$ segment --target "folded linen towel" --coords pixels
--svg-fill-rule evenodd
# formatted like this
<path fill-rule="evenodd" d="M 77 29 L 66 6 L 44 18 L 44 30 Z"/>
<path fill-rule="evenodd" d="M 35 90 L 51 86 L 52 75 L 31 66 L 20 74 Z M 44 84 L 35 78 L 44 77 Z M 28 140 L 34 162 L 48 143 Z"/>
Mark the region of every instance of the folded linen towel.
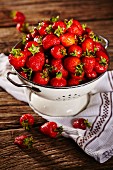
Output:
<path fill-rule="evenodd" d="M 84 151 L 86 153 L 91 156 L 95 158 L 98 162 L 103 163 L 113 156 L 113 139 L 110 137 L 113 136 L 113 71 L 109 71 L 105 73 L 104 78 L 103 78 L 101 83 L 99 83 L 95 89 L 93 89 L 89 95 L 90 99 L 86 109 L 84 110 L 80 113 L 74 116 L 64 117 L 52 117 L 40 114 L 39 115 L 49 121 L 54 121 L 59 124 L 57 125 L 62 125 L 64 130 L 62 134 L 63 136 L 72 138 Z M 8 61 L 8 57 L 3 54 L 0 54 L 0 86 L 17 99 L 25 102 L 29 102 L 28 101 L 25 96 L 23 87 L 18 88 L 12 84 L 7 80 L 6 75 L 8 71 L 11 71 L 11 67 Z M 71 123 L 72 119 L 77 118 L 77 117 L 81 117 L 87 119 L 92 125 L 90 129 L 82 130 L 73 128 Z M 17 76 L 15 82 L 19 82 L 20 81 Z"/>

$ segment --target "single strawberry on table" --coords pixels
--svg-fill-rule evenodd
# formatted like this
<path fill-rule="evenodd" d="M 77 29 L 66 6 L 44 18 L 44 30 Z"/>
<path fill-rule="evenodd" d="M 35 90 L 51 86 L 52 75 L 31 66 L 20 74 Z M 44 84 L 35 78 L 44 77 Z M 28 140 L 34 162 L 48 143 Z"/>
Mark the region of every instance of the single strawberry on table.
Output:
<path fill-rule="evenodd" d="M 22 135 L 15 137 L 14 142 L 14 144 L 18 145 L 20 148 L 28 148 L 28 149 L 32 147 L 33 141 L 33 139 L 30 135 L 30 137 L 26 135 Z"/>
<path fill-rule="evenodd" d="M 40 127 L 40 131 L 44 134 L 50 136 L 48 137 L 54 138 L 58 137 L 63 131 L 63 130 L 62 126 L 59 126 L 59 128 L 56 122 L 47 122 Z"/>
<path fill-rule="evenodd" d="M 21 126 L 25 128 L 27 130 L 28 130 L 32 127 L 34 123 L 34 119 L 33 115 L 32 115 L 28 113 L 29 114 L 23 114 L 20 118 L 20 122 Z"/>
<path fill-rule="evenodd" d="M 10 15 L 14 22 L 18 23 L 22 22 L 20 23 L 24 22 L 26 18 L 25 19 L 25 15 L 21 12 L 19 11 L 11 11 L 11 14 Z"/>
<path fill-rule="evenodd" d="M 72 125 L 74 128 L 81 129 L 85 130 L 88 126 L 89 129 L 91 126 L 92 125 L 88 122 L 89 121 L 83 118 L 76 118 L 72 120 Z"/>

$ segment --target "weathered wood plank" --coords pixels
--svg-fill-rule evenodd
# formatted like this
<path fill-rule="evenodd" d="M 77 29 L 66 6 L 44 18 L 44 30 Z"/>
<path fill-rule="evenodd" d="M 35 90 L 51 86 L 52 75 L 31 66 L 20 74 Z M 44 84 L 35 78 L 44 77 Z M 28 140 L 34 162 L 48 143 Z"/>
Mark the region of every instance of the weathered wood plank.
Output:
<path fill-rule="evenodd" d="M 9 20 L 8 14 L 9 16 L 9 11 L 14 10 L 22 11 L 26 15 L 27 19 L 27 21 L 33 23 L 37 23 L 37 21 L 43 19 L 47 19 L 53 16 L 59 15 L 62 19 L 66 18 L 70 18 L 73 17 L 79 20 L 103 20 L 109 20 L 113 19 L 113 9 L 112 11 L 113 0 L 111 3 L 111 0 L 105 1 L 92 1 L 88 0 L 88 1 L 83 0 L 79 1 L 70 0 L 70 1 L 65 0 L 59 1 L 61 0 L 50 0 L 52 1 L 44 0 L 40 1 L 40 0 L 35 1 L 37 0 L 29 1 L 31 0 L 25 1 L 18 1 L 20 0 L 14 1 L 7 1 L 1 0 L 0 3 L 0 26 L 9 26 L 13 25 L 13 21 L 12 23 L 10 18 Z"/>

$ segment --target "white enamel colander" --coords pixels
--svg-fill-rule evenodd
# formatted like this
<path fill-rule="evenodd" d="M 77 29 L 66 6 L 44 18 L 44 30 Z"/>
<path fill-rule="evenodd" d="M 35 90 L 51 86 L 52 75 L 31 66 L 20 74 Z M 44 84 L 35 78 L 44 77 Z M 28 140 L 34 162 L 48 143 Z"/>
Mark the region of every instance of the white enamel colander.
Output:
<path fill-rule="evenodd" d="M 7 79 L 13 84 L 18 87 L 24 87 L 25 91 L 25 94 L 31 108 L 37 113 L 39 113 L 51 116 L 68 116 L 77 114 L 85 108 L 87 104 L 89 99 L 88 95 L 96 86 L 101 80 L 104 76 L 104 74 L 102 74 L 98 77 L 95 79 L 91 81 L 80 85 L 68 87 L 58 87 L 46 86 L 38 85 L 24 78 L 13 68 L 13 71 L 7 73 Z M 16 82 L 15 83 L 14 77 L 12 80 L 12 75 L 18 76 L 22 83 L 20 84 Z M 100 36 L 100 37 L 105 43 L 105 48 L 109 47 L 108 46 L 108 40 Z"/>

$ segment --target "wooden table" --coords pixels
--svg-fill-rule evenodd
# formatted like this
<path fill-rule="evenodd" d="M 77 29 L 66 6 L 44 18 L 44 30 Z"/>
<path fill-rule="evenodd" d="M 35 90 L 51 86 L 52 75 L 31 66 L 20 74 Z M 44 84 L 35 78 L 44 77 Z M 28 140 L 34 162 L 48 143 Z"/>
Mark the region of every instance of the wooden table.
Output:
<path fill-rule="evenodd" d="M 17 100 L 1 88 L 0 89 L 0 170 L 51 170 L 71 169 L 78 170 L 82 169 L 89 170 L 104 170 L 113 169 L 113 157 L 105 163 L 101 164 L 97 162 L 92 158 L 83 152 L 73 140 L 67 138 L 61 137 L 57 139 L 51 139 L 47 137 L 40 133 L 38 129 L 45 120 L 35 113 L 33 111 L 26 103 Z M 59 15 L 61 19 L 68 18 L 74 18 L 78 19 L 82 23 L 86 23 L 90 27 L 97 33 L 103 36 L 109 40 L 109 45 L 108 49 L 110 60 L 109 70 L 113 69 L 113 1 L 109 0 L 97 0 L 99 1 L 91 0 L 68 0 L 28 0 L 11 0 L 3 1 L 5 0 L 0 0 L 0 53 L 4 53 L 7 55 L 13 46 L 20 40 L 21 36 L 15 28 L 15 25 L 9 17 L 9 11 L 14 10 L 20 11 L 24 13 L 27 17 L 27 21 L 35 25 L 41 19 L 47 19 L 53 16 Z M 32 132 L 31 133 L 34 139 L 34 144 L 32 150 L 23 150 L 17 147 L 13 142 L 15 137 L 21 134 L 26 133 L 19 123 L 20 116 L 25 113 L 30 113 L 34 115 L 35 119 L 35 124 Z"/>

